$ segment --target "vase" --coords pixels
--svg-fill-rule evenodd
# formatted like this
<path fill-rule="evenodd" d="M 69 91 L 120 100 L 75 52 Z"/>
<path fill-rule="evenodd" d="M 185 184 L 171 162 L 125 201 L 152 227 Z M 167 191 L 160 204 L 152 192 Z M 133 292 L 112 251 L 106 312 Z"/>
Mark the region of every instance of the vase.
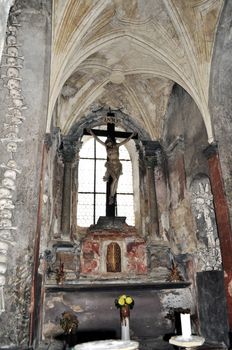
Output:
<path fill-rule="evenodd" d="M 121 340 L 130 340 L 130 330 L 129 325 L 130 309 L 128 305 L 123 305 L 125 306 L 120 307 L 120 311 L 121 327 Z"/>

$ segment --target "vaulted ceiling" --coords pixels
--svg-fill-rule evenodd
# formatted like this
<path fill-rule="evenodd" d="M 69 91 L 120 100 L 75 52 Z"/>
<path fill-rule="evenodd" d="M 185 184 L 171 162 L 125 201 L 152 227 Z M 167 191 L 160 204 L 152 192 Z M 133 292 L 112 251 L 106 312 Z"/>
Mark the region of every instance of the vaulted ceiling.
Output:
<path fill-rule="evenodd" d="M 220 0 L 53 0 L 53 7 L 52 60 L 51 65 L 50 99 L 48 123 L 47 128 L 49 132 L 53 110 L 56 104 L 57 117 L 56 123 L 64 134 L 68 133 L 71 127 L 81 118 L 100 106 L 119 108 L 124 112 L 137 120 L 150 135 L 151 139 L 159 139 L 162 134 L 168 100 L 174 83 L 181 85 L 192 97 L 200 110 L 206 126 L 209 142 L 213 141 L 213 136 L 208 104 L 208 97 L 211 61 L 215 36 L 220 15 L 224 1 Z"/>

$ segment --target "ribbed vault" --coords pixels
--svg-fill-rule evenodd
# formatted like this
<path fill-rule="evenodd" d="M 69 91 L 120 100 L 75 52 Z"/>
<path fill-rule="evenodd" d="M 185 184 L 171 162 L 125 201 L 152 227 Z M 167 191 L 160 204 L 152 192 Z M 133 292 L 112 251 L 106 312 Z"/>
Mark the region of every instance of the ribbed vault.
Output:
<path fill-rule="evenodd" d="M 135 118 L 143 127 L 152 139 L 158 139 L 162 137 L 165 120 L 165 114 L 168 101 L 174 83 L 181 85 L 192 97 L 196 103 L 203 117 L 207 131 L 209 142 L 213 142 L 213 134 L 208 105 L 208 98 L 210 71 L 214 40 L 218 22 L 223 4 L 223 0 L 190 0 L 186 1 L 178 0 L 129 0 L 54 0 L 53 9 L 53 31 L 49 114 L 47 126 L 49 132 L 53 112 L 56 104 L 56 123 L 61 129 L 62 133 L 67 134 L 74 124 L 81 118 L 88 115 L 97 106 L 119 108 L 125 113 Z"/>

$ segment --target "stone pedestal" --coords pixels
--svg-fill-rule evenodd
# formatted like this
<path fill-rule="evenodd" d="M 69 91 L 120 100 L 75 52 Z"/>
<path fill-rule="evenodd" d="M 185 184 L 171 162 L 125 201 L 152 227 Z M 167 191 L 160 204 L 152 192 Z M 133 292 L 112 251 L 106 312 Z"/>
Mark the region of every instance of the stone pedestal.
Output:
<path fill-rule="evenodd" d="M 153 240 L 153 241 L 147 243 L 148 259 L 148 265 L 149 275 L 156 281 L 167 281 L 170 274 L 170 269 L 171 265 L 170 258 L 170 248 L 168 242 L 163 241 L 159 240 Z"/>
<path fill-rule="evenodd" d="M 48 250 L 49 256 L 45 257 L 46 263 L 46 271 L 47 269 L 46 278 L 46 283 L 52 285 L 56 284 L 57 285 L 61 285 L 75 281 L 78 279 L 80 270 L 79 245 L 76 243 L 72 243 L 68 241 L 58 241 L 54 243 L 51 250 Z"/>
<path fill-rule="evenodd" d="M 185 348 L 186 350 L 190 349 L 194 350 L 195 348 L 200 346 L 204 343 L 205 339 L 204 338 L 199 336 L 191 335 L 191 337 L 187 339 L 182 336 L 173 336 L 169 341 L 170 344 L 177 346 L 181 348 Z"/>
<path fill-rule="evenodd" d="M 200 331 L 203 336 L 209 341 L 214 342 L 222 342 L 226 344 L 229 344 L 228 333 L 229 331 L 227 319 L 226 301 L 226 297 L 224 289 L 224 276 L 223 271 L 218 271 L 206 271 L 197 273 L 196 283 L 197 283 L 198 306 L 199 314 Z"/>

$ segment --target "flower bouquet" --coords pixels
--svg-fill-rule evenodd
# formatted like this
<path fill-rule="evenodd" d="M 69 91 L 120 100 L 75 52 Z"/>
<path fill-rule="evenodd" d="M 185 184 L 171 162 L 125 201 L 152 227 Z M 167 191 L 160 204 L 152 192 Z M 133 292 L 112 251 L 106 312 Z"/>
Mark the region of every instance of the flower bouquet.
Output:
<path fill-rule="evenodd" d="M 132 297 L 127 295 L 122 295 L 117 299 L 115 299 L 115 305 L 117 308 L 121 308 L 127 306 L 131 309 L 132 309 L 134 305 L 134 301 Z"/>
<path fill-rule="evenodd" d="M 132 309 L 134 305 L 134 301 L 132 297 L 127 295 L 122 295 L 117 299 L 115 299 L 115 306 L 120 309 L 120 312 L 121 320 L 125 319 L 127 316 L 129 319 L 130 313 L 130 309 Z"/>
<path fill-rule="evenodd" d="M 124 340 L 130 340 L 129 320 L 130 314 L 130 309 L 132 309 L 134 305 L 134 301 L 132 297 L 128 295 L 122 295 L 117 299 L 115 299 L 115 306 L 120 309 L 121 327 L 121 339 Z"/>

